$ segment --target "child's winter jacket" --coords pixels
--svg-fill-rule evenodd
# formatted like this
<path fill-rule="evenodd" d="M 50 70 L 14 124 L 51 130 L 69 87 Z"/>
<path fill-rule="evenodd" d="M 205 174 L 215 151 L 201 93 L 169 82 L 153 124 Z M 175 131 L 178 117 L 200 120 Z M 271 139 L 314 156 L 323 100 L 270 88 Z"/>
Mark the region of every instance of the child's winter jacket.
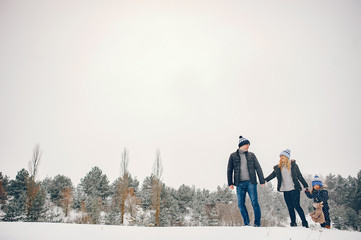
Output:
<path fill-rule="evenodd" d="M 311 192 L 307 191 L 305 193 L 308 198 L 313 198 L 315 203 L 323 202 L 323 210 L 329 209 L 328 202 L 327 202 L 329 198 L 328 193 L 329 192 L 325 189 L 323 188 L 319 190 L 313 190 L 312 195 Z"/>

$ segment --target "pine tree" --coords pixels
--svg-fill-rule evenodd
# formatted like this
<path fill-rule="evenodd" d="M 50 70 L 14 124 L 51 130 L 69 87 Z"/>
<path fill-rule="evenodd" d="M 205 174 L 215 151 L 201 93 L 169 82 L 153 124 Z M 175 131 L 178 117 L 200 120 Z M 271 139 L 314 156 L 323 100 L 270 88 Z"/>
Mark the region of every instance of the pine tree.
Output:
<path fill-rule="evenodd" d="M 44 215 L 46 211 L 45 207 L 44 209 L 45 204 L 46 194 L 45 190 L 44 190 L 40 188 L 39 189 L 34 197 L 30 211 L 27 213 L 27 221 L 35 222 L 43 220 L 45 216 Z"/>
<path fill-rule="evenodd" d="M 65 189 L 68 189 L 67 191 L 69 195 L 69 188 L 72 192 L 73 190 L 73 185 L 71 179 L 63 175 L 57 175 L 53 178 L 55 179 L 50 179 L 49 186 L 48 184 L 47 191 L 49 192 L 51 201 L 52 201 L 59 206 L 61 206 L 61 202 L 64 197 L 64 195 L 63 194 Z"/>
<path fill-rule="evenodd" d="M 202 225 L 202 216 L 203 210 L 205 206 L 206 202 L 206 198 L 205 197 L 200 189 L 197 189 L 195 193 L 194 197 L 192 201 L 191 206 L 193 210 L 193 217 L 194 225 L 198 225 L 196 226 Z"/>
<path fill-rule="evenodd" d="M 152 204 L 151 199 L 152 189 L 153 175 L 151 176 L 149 176 L 144 179 L 141 189 L 137 194 L 138 197 L 141 201 L 141 206 L 144 211 L 148 210 L 150 209 Z"/>
<path fill-rule="evenodd" d="M 99 223 L 100 221 L 99 217 L 106 199 L 106 197 L 110 195 L 109 182 L 107 176 L 103 174 L 99 167 L 93 167 L 91 171 L 83 178 L 82 178 L 76 193 L 76 200 L 75 202 L 76 206 L 79 206 L 79 202 L 84 216 L 81 221 L 82 222 Z"/>
<path fill-rule="evenodd" d="M 340 175 L 339 174 L 336 178 L 336 180 L 335 189 L 331 192 L 333 193 L 331 196 L 334 201 L 338 204 L 342 205 L 348 202 L 347 195 L 346 197 L 345 191 L 347 188 L 347 181 Z"/>
<path fill-rule="evenodd" d="M 201 210 L 200 213 L 200 224 L 203 226 L 208 226 L 209 224 L 210 219 L 209 216 L 209 207 L 212 206 L 211 192 L 209 190 L 205 189 L 203 189 L 200 194 L 201 194 L 201 203 L 200 203 L 198 208 Z"/>
<path fill-rule="evenodd" d="M 217 189 L 217 191 L 211 194 L 211 198 L 214 203 L 219 202 L 227 203 L 231 202 L 235 200 L 235 196 L 231 190 L 230 190 L 228 186 L 224 185 L 223 187 L 218 186 Z"/>
<path fill-rule="evenodd" d="M 355 203 L 354 201 L 355 199 L 354 198 L 357 187 L 357 179 L 350 176 L 346 179 L 346 187 L 344 191 L 345 199 L 344 205 L 345 203 L 346 205 L 354 210 L 358 207 L 353 204 Z"/>
<path fill-rule="evenodd" d="M 177 200 L 176 198 L 177 194 L 176 190 L 170 187 L 165 186 L 163 182 L 161 196 L 162 201 L 161 202 L 160 215 L 159 217 L 161 226 L 181 226 L 183 222 L 183 217 L 179 209 L 179 205 Z"/>
<path fill-rule="evenodd" d="M 102 205 L 102 198 L 98 196 L 98 197 L 87 198 L 86 203 L 85 201 L 86 207 L 86 212 L 89 217 L 90 223 L 93 224 L 98 224 L 101 222 L 100 215 L 101 217 Z"/>
<path fill-rule="evenodd" d="M 331 221 L 334 227 L 338 229 L 351 229 L 360 231 L 361 217 L 359 213 L 360 203 L 360 170 L 356 178 L 350 177 L 350 176 L 346 179 L 339 175 L 336 177 L 331 174 L 326 177 L 326 184 L 328 187 L 329 197 L 330 215 Z"/>
<path fill-rule="evenodd" d="M 192 189 L 192 188 L 183 184 L 183 185 L 180 186 L 177 192 L 177 196 L 176 197 L 178 201 L 180 212 L 183 214 L 187 214 L 188 212 L 188 208 L 190 207 L 192 199 L 194 198 L 195 192 L 195 188 Z"/>
<path fill-rule="evenodd" d="M 361 206 L 361 170 L 360 170 L 357 175 L 356 181 L 356 185 L 355 190 L 353 194 L 352 207 L 356 212 L 359 216 L 359 218 L 361 218 L 360 214 Z"/>
<path fill-rule="evenodd" d="M 80 180 L 80 185 L 85 194 L 92 197 L 100 197 L 104 201 L 106 197 L 110 195 L 109 187 L 109 183 L 108 179 L 106 175 L 102 173 L 102 171 L 99 167 L 95 166 L 91 170 L 85 177 Z"/>
<path fill-rule="evenodd" d="M 120 213 L 119 202 L 117 201 L 116 194 L 113 194 L 111 200 L 109 210 L 109 212 L 106 217 L 106 224 L 109 225 L 116 225 L 120 223 Z"/>
<path fill-rule="evenodd" d="M 29 178 L 29 174 L 27 170 L 23 169 L 17 173 L 16 178 L 15 180 L 11 180 L 9 184 L 8 193 L 8 198 L 9 198 L 8 202 L 4 207 L 4 211 L 6 214 L 3 220 L 6 221 L 18 221 L 25 220 L 26 218 L 25 211 L 26 207 L 25 202 L 26 202 L 27 190 L 27 183 Z"/>
<path fill-rule="evenodd" d="M 325 185 L 326 185 L 328 190 L 331 191 L 333 191 L 336 187 L 336 176 L 332 174 L 330 174 L 326 176 L 325 181 Z"/>
<path fill-rule="evenodd" d="M 25 191 L 21 193 L 20 193 L 16 199 L 14 196 L 10 196 L 8 202 L 4 207 L 5 216 L 3 220 L 6 221 L 22 221 L 26 220 L 25 207 L 26 197 L 26 193 Z"/>

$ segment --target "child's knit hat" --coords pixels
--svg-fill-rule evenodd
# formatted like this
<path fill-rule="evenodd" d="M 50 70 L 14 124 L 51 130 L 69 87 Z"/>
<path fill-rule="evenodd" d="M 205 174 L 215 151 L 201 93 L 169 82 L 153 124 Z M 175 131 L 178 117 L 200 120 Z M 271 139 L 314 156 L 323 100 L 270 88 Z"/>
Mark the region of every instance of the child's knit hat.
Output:
<path fill-rule="evenodd" d="M 290 159 L 290 150 L 288 149 L 283 150 L 280 154 L 280 158 L 282 155 L 288 157 L 286 158 Z"/>
<path fill-rule="evenodd" d="M 313 180 L 312 183 L 312 187 L 314 187 L 316 185 L 322 186 L 322 182 L 319 177 L 320 176 L 315 175 Z"/>

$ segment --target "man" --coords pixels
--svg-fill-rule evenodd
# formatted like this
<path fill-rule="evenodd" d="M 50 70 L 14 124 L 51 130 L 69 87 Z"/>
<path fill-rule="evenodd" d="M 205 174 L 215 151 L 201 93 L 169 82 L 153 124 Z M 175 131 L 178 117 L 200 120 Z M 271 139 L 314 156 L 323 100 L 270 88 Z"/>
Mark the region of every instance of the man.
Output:
<path fill-rule="evenodd" d="M 248 212 L 245 203 L 246 193 L 248 192 L 253 208 L 255 217 L 254 226 L 258 228 L 261 224 L 261 210 L 258 201 L 257 190 L 257 186 L 256 171 L 262 187 L 265 183 L 263 174 L 262 169 L 254 153 L 248 151 L 250 144 L 249 140 L 240 136 L 239 139 L 238 150 L 230 155 L 228 163 L 227 174 L 228 180 L 228 184 L 232 190 L 236 187 L 238 203 L 239 208 L 244 221 L 244 225 L 248 226 L 250 223 Z"/>

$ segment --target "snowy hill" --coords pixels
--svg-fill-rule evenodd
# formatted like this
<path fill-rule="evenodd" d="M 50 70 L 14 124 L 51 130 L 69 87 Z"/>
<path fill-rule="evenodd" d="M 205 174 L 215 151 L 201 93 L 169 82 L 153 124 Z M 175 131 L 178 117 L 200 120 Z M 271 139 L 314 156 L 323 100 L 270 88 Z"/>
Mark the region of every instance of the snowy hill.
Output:
<path fill-rule="evenodd" d="M 85 225 L 71 224 L 49 223 L 2 222 L 0 222 L 0 239 L 5 240 L 37 240 L 78 239 L 95 240 L 104 239 L 109 240 L 130 239 L 135 240 L 139 239 L 156 240 L 164 239 L 179 240 L 200 240 L 205 239 L 210 240 L 227 239 L 231 239 L 274 240 L 335 240 L 343 239 L 352 240 L 361 240 L 361 232 L 342 231 L 331 229 L 332 230 L 317 228 L 313 228 L 307 229 L 300 227 L 293 228 L 289 227 L 262 227 L 258 228 L 252 227 L 163 227 L 159 228 L 99 225 Z"/>

